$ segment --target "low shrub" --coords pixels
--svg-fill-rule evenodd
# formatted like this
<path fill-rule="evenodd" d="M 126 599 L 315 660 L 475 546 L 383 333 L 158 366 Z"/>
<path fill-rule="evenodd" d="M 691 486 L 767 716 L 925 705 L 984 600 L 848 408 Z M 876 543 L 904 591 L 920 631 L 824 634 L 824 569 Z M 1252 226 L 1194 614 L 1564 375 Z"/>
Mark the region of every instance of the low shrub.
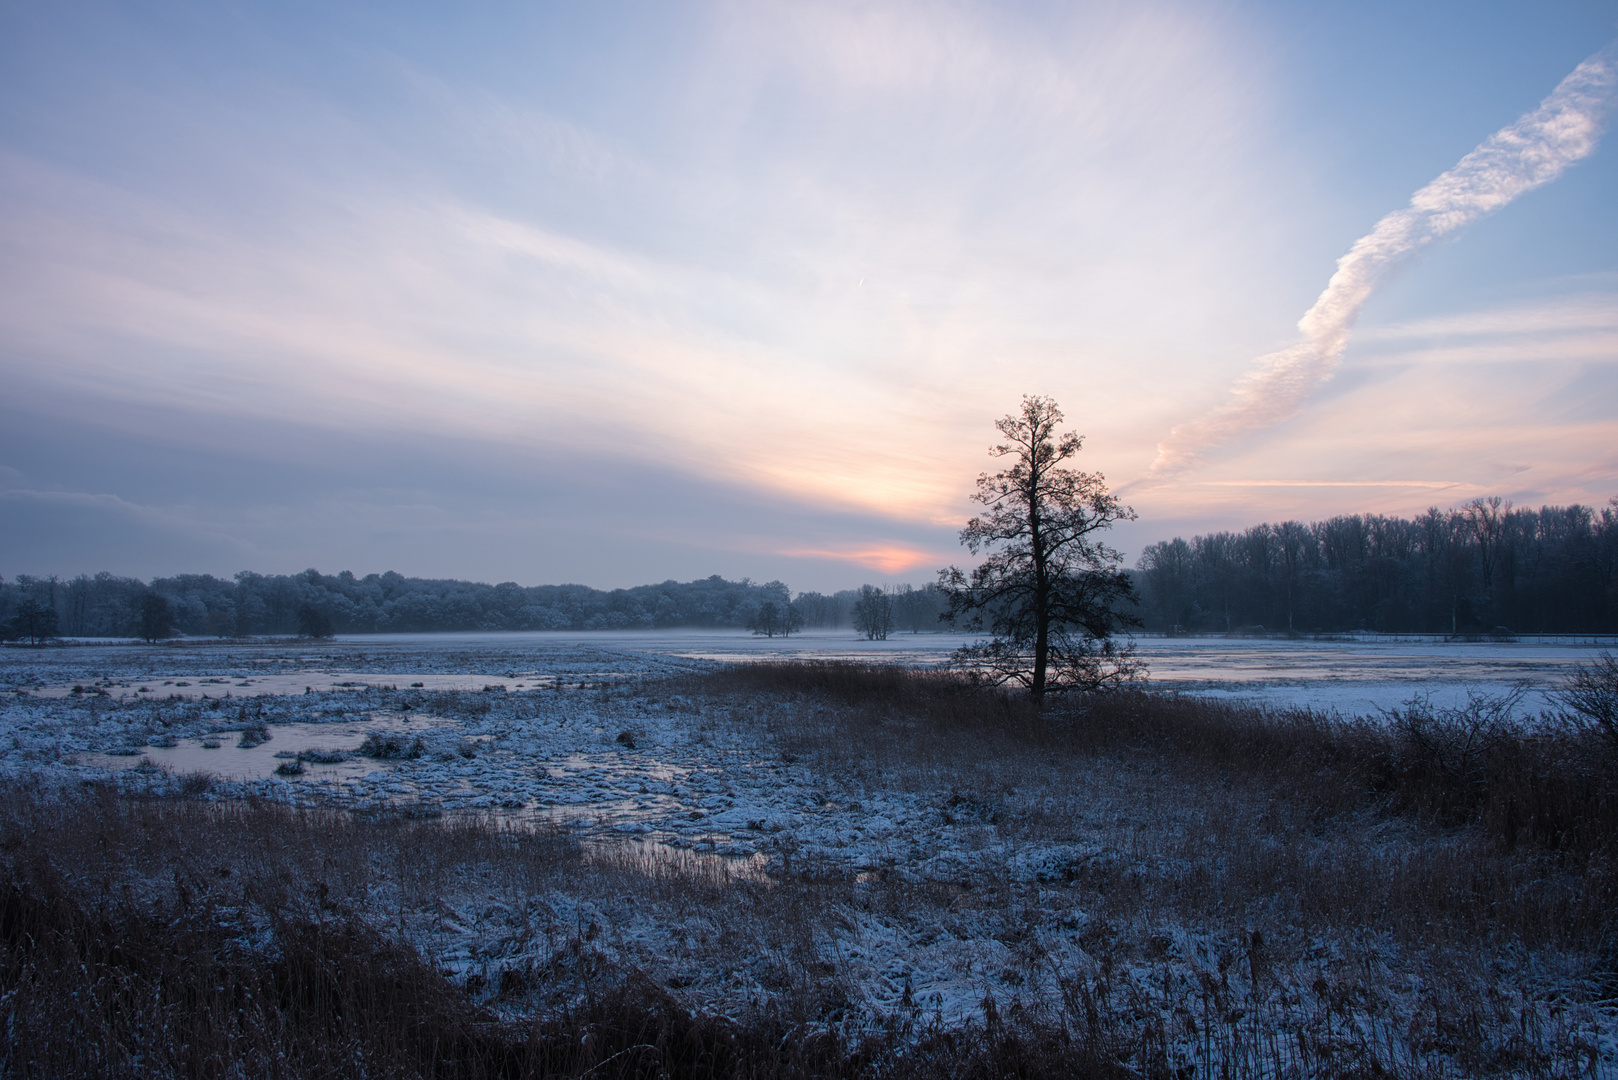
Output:
<path fill-rule="evenodd" d="M 253 748 L 270 740 L 271 736 L 267 726 L 259 725 L 242 729 L 238 741 L 238 746 L 242 748 Z"/>
<path fill-rule="evenodd" d="M 384 760 L 412 760 L 421 757 L 426 750 L 422 738 L 406 734 L 382 732 L 372 732 L 367 734 L 357 752 L 363 756 Z"/>

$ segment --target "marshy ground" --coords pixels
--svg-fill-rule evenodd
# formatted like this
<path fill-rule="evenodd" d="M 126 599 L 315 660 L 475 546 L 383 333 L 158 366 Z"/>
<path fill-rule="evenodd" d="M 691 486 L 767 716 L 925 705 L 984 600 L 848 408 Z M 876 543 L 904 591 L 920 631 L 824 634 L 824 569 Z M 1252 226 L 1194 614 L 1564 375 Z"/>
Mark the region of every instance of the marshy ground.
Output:
<path fill-rule="evenodd" d="M 1618 767 L 1598 738 L 1507 709 L 1499 696 L 1363 719 L 1149 692 L 1036 708 L 928 670 L 817 662 L 721 664 L 580 650 L 537 665 L 484 657 L 488 689 L 429 687 L 433 663 L 342 686 L 242 695 L 274 665 L 187 668 L 159 650 L 41 696 L 42 667 L 24 671 L 0 713 L 7 890 L 0 916 L 8 1074 L 514 1076 L 569 1075 L 1607 1075 L 1618 1052 Z M 231 755 L 240 772 L 190 766 Z"/>

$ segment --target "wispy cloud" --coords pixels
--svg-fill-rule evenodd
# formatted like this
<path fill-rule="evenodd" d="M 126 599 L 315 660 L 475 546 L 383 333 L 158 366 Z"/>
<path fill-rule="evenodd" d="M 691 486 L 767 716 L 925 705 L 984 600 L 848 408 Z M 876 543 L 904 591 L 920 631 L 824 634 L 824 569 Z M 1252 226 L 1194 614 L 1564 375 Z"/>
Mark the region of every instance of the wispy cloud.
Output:
<path fill-rule="evenodd" d="M 1166 310 L 1163 283 L 1180 296 L 1223 249 L 1223 214 L 1204 211 L 1250 197 L 1232 172 L 1260 106 L 1247 71 L 1213 27 L 1177 18 L 1163 4 L 1076 15 L 1053 35 L 988 6 L 783 4 L 729 10 L 678 88 L 623 109 L 680 135 L 561 114 L 546 103 L 469 87 L 398 65 L 401 99 L 428 102 L 405 147 L 370 128 L 361 151 L 311 140 L 298 154 L 212 132 L 254 176 L 187 200 L 188 175 L 146 188 L 0 148 L 0 320 L 16 379 L 33 393 L 297 419 L 347 431 L 400 429 L 524 448 L 560 444 L 627 459 L 647 456 L 769 496 L 919 522 L 956 521 L 990 421 L 1030 385 L 1080 387 L 1111 421 L 1142 405 L 1119 363 L 1071 372 L 1077 326 L 1088 355 L 1109 358 L 1132 350 L 1141 328 L 1189 341 L 1205 330 L 1206 298 Z M 473 181 L 443 162 L 482 163 L 499 183 Z"/>
<path fill-rule="evenodd" d="M 1558 336 L 1596 334 L 1618 331 L 1618 293 L 1611 291 L 1594 291 L 1526 304 L 1517 304 L 1491 309 L 1423 318 L 1375 327 L 1357 332 L 1355 339 L 1361 343 L 1394 343 L 1431 339 L 1472 339 L 1483 337 L 1521 339 L 1529 336 L 1545 341 Z"/>
<path fill-rule="evenodd" d="M 145 503 L 212 505 L 170 472 L 173 445 L 232 454 L 275 484 L 273 498 L 245 482 L 222 496 L 263 515 L 220 520 L 271 558 L 391 560 L 420 572 L 469 573 L 475 548 L 492 576 L 613 581 L 632 550 L 647 574 L 803 572 L 834 588 L 854 574 L 915 574 L 946 560 L 995 418 L 1027 390 L 1053 394 L 1088 438 L 1085 466 L 1117 477 L 1141 471 L 1162 434 L 1224 390 L 1205 343 L 1240 363 L 1268 348 L 1296 271 L 1288 256 L 1341 194 L 1287 127 L 1297 83 L 1261 26 L 1230 8 L 1175 0 L 1012 6 L 979 0 L 706 0 L 663 19 L 530 5 L 531 19 L 482 22 L 503 41 L 427 9 L 400 15 L 387 39 L 357 40 L 324 17 L 288 14 L 278 38 L 180 37 L 134 19 L 116 36 L 86 20 L 48 15 L 61 63 L 0 71 L 8 96 L 0 156 L 0 412 L 49 420 L 83 459 L 28 450 L 0 457 L 29 475 L 0 485 L 111 490 Z M 1473 483 L 1484 437 L 1514 461 L 1563 463 L 1610 433 L 1599 363 L 1612 331 L 1590 317 L 1578 331 L 1456 331 L 1420 326 L 1379 341 L 1366 370 L 1341 380 L 1282 461 L 1224 459 L 1209 480 L 1458 477 Z M 1531 379 L 1507 360 L 1559 360 L 1561 395 L 1503 420 L 1483 394 L 1506 384 L 1519 404 Z M 1156 495 L 1241 503 L 1326 500 L 1345 488 L 1183 486 Z M 1374 406 L 1406 453 L 1359 459 L 1366 417 L 1316 418 L 1351 397 Z M 1374 106 L 1412 81 L 1393 70 L 1384 85 L 1322 101 L 1324 126 Z M 1498 356 L 1477 387 L 1433 392 L 1437 366 Z M 1419 388 L 1419 420 L 1374 396 L 1397 380 Z M 128 488 L 101 480 L 112 445 L 129 447 Z M 326 461 L 376 458 L 337 490 Z M 479 508 L 464 482 L 498 495 L 509 522 Z M 1431 489 L 1360 488 L 1365 503 Z M 1359 147 L 1367 171 L 1383 168 L 1382 148 Z"/>
<path fill-rule="evenodd" d="M 1266 487 L 1311 488 L 1399 488 L 1444 489 L 1476 487 L 1462 481 L 1450 480 L 1273 480 L 1252 479 L 1244 480 L 1200 481 L 1201 486 L 1245 488 Z"/>
<path fill-rule="evenodd" d="M 1522 502 L 1605 504 L 1618 484 L 1618 328 L 1608 328 L 1618 307 L 1618 293 L 1591 292 L 1433 316 L 1380 327 L 1357 342 L 1353 378 L 1341 379 L 1298 420 L 1280 429 L 1286 453 L 1277 453 L 1274 440 L 1258 440 L 1236 448 L 1189 476 L 1131 494 L 1131 500 L 1145 516 L 1177 515 L 1234 526 L 1249 522 L 1259 502 L 1268 516 L 1321 517 L 1350 510 L 1403 513 L 1495 492 Z"/>
<path fill-rule="evenodd" d="M 1186 471 L 1208 449 L 1282 421 L 1297 412 L 1312 389 L 1331 376 L 1348 342 L 1355 321 L 1370 296 L 1389 273 L 1435 242 L 1503 207 L 1525 192 L 1551 182 L 1595 149 L 1606 121 L 1618 100 L 1618 41 L 1583 61 L 1536 109 L 1496 133 L 1412 197 L 1409 206 L 1386 216 L 1342 257 L 1327 287 L 1297 325 L 1305 340 L 1260 358 L 1232 389 L 1227 403 L 1207 415 L 1173 428 L 1141 482 L 1160 480 Z"/>

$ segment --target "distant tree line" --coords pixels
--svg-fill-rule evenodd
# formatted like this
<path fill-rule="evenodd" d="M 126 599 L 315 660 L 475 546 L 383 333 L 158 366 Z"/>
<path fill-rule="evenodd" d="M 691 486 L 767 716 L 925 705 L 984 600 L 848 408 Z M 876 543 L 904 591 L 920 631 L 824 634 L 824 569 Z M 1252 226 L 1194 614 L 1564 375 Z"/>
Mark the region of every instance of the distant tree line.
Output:
<path fill-rule="evenodd" d="M 792 595 L 782 582 L 729 581 L 718 577 L 605 591 L 581 585 L 522 586 L 509 582 L 493 585 L 455 580 L 408 578 L 393 572 L 357 577 L 349 571 L 327 576 L 313 569 L 294 575 L 238 574 L 232 579 L 190 574 L 144 581 L 102 573 L 67 580 L 19 575 L 10 581 L 0 578 L 0 630 L 10 639 L 40 642 L 53 637 L 136 637 L 154 641 L 178 633 L 226 638 L 270 635 L 314 637 L 359 633 L 518 630 L 594 631 L 684 627 L 749 628 L 770 634 L 852 626 L 860 590 Z M 933 586 L 905 586 L 881 591 L 893 608 L 889 629 L 935 630 L 944 605 Z"/>
<path fill-rule="evenodd" d="M 1147 629 L 1168 632 L 1273 632 L 1360 631 L 1459 634 L 1500 633 L 1618 633 L 1618 497 L 1601 509 L 1584 506 L 1517 508 L 1497 496 L 1445 510 L 1434 508 L 1413 519 L 1375 515 L 1348 515 L 1308 524 L 1292 521 L 1153 543 L 1142 553 L 1134 573 Z"/>

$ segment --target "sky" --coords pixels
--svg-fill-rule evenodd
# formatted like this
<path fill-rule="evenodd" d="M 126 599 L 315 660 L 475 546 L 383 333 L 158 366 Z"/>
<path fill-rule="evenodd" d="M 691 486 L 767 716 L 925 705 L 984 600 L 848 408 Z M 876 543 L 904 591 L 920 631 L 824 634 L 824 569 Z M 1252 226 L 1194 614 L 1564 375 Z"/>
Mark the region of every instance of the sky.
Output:
<path fill-rule="evenodd" d="M 1078 467 L 1102 473 L 1139 515 L 1111 537 L 1128 555 L 1169 536 L 1347 513 L 1413 513 L 1498 493 L 1520 505 L 1604 503 L 1618 493 L 1618 148 L 1601 140 L 1618 104 L 1618 3 L 1005 2 L 377 3 L 0 1 L 0 573 L 371 572 L 613 587 L 710 575 L 779 579 L 800 590 L 930 579 L 939 566 L 969 561 L 956 540 L 998 419 L 1031 393 L 1053 397 L 1085 441 Z"/>

